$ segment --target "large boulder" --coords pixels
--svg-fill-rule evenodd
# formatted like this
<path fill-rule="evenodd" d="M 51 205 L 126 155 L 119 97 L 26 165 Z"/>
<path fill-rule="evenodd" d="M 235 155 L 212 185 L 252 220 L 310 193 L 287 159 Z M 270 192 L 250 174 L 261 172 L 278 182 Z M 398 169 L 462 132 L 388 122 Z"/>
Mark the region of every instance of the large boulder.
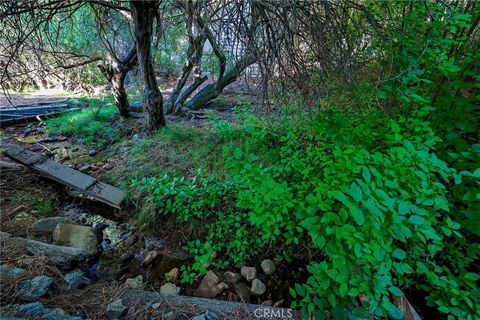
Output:
<path fill-rule="evenodd" d="M 59 223 L 54 230 L 53 235 L 53 240 L 55 244 L 59 245 L 72 247 L 80 249 L 85 251 L 92 255 L 96 254 L 98 251 L 99 238 L 97 230 L 91 227 L 78 225 L 70 224 Z"/>
<path fill-rule="evenodd" d="M 47 217 L 49 218 L 44 218 L 37 221 L 33 226 L 33 230 L 38 233 L 51 233 L 55 230 L 56 226 L 60 223 L 69 224 L 74 224 L 74 222 L 72 219 L 65 217 Z"/>

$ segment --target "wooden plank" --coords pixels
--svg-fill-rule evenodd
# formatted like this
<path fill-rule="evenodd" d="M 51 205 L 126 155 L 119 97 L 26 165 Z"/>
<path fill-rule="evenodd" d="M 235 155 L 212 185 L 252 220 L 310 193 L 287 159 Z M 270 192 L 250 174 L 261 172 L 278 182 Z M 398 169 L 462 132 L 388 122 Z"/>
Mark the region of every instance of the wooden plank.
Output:
<path fill-rule="evenodd" d="M 42 155 L 30 151 L 15 145 L 9 145 L 4 152 L 7 157 L 39 172 L 44 176 L 52 180 L 56 181 L 88 195 L 98 200 L 116 208 L 121 209 L 121 205 L 125 198 L 125 192 L 110 185 L 100 182 L 96 179 L 88 175 L 49 159 Z"/>

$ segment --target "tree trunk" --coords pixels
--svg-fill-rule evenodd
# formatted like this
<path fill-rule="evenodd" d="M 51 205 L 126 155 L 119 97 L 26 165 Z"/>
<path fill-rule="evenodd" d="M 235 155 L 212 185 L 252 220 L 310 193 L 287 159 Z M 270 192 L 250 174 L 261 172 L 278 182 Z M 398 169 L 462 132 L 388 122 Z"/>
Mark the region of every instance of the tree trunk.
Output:
<path fill-rule="evenodd" d="M 160 22 L 158 12 L 158 2 L 145 0 L 139 1 L 130 0 L 130 4 L 135 28 L 136 47 L 139 67 L 143 74 L 144 82 L 144 105 L 147 116 L 146 130 L 150 132 L 159 128 L 165 126 L 165 119 L 163 111 L 163 99 L 156 80 L 153 63 L 151 57 L 151 47 L 153 28 L 153 22 L 156 17 L 158 25 Z"/>
<path fill-rule="evenodd" d="M 109 63 L 106 67 L 98 64 L 99 68 L 105 76 L 110 84 L 113 97 L 114 97 L 115 103 L 120 115 L 125 118 L 129 116 L 129 108 L 128 96 L 124 84 L 127 73 L 133 68 L 137 61 L 136 48 L 134 44 L 125 57 L 120 60 L 112 56 L 109 57 Z"/>
<path fill-rule="evenodd" d="M 239 60 L 232 68 L 228 70 L 224 73 L 223 77 L 219 78 L 216 82 L 208 85 L 203 88 L 195 95 L 189 100 L 185 106 L 188 109 L 196 110 L 203 106 L 204 104 L 220 95 L 225 87 L 236 80 L 243 70 L 252 64 L 256 61 L 256 56 L 253 54 L 247 54 Z"/>

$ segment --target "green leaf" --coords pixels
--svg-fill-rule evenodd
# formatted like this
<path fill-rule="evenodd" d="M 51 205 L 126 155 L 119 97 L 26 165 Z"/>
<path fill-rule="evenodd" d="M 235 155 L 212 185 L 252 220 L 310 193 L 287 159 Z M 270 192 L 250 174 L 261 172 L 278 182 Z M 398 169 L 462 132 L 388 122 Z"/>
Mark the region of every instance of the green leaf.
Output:
<path fill-rule="evenodd" d="M 417 225 L 423 225 L 425 223 L 425 219 L 417 215 L 413 215 L 407 220 L 410 221 L 412 224 Z"/>
<path fill-rule="evenodd" d="M 391 308 L 393 309 L 389 310 L 389 314 L 392 318 L 397 319 L 403 319 L 404 315 L 402 311 L 397 308 Z"/>
<path fill-rule="evenodd" d="M 389 287 L 388 290 L 393 294 L 398 297 L 402 297 L 403 295 L 402 291 L 397 287 L 393 286 L 391 287 Z"/>
<path fill-rule="evenodd" d="M 348 291 L 348 286 L 346 282 L 343 282 L 340 286 L 339 291 L 339 295 L 342 297 L 346 296 L 346 295 Z"/>
<path fill-rule="evenodd" d="M 360 202 L 362 199 L 362 192 L 360 188 L 356 183 L 352 183 L 350 189 L 350 195 L 358 202 Z"/>
<path fill-rule="evenodd" d="M 399 213 L 400 215 L 404 215 L 410 212 L 410 209 L 408 204 L 404 202 L 401 202 L 399 205 Z"/>
<path fill-rule="evenodd" d="M 466 273 L 464 277 L 464 278 L 468 280 L 477 281 L 479 278 L 480 280 L 480 275 L 475 273 Z"/>
<path fill-rule="evenodd" d="M 434 200 L 435 204 L 437 207 L 446 211 L 449 212 L 449 209 L 448 204 L 444 197 L 437 196 Z"/>
<path fill-rule="evenodd" d="M 371 175 L 369 170 L 367 169 L 369 168 L 364 167 L 362 173 L 363 178 L 364 178 L 367 183 L 370 182 L 371 178 Z"/>
<path fill-rule="evenodd" d="M 406 258 L 406 252 L 401 249 L 398 248 L 396 249 L 392 252 L 392 256 L 400 260 L 402 260 Z"/>

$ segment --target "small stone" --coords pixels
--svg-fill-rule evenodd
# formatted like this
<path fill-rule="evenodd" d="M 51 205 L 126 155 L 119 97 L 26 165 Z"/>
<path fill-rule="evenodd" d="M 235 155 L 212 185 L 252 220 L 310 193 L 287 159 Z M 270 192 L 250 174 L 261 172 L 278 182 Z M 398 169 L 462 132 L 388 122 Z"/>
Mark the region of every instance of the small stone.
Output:
<path fill-rule="evenodd" d="M 239 282 L 241 278 L 241 275 L 238 273 L 228 271 L 224 273 L 224 277 L 225 281 L 231 284 L 235 284 Z"/>
<path fill-rule="evenodd" d="M 161 304 L 162 303 L 153 303 L 151 306 L 151 308 L 155 310 L 159 308 L 160 308 Z"/>
<path fill-rule="evenodd" d="M 241 269 L 241 274 L 247 281 L 251 281 L 256 278 L 256 270 L 254 267 L 242 266 Z"/>
<path fill-rule="evenodd" d="M 98 237 L 98 232 L 92 227 L 69 224 L 59 223 L 55 228 L 53 233 L 53 237 L 54 243 L 58 245 L 65 246 L 73 247 L 84 250 L 92 255 L 96 254 L 98 251 L 99 238 Z"/>
<path fill-rule="evenodd" d="M 145 289 L 145 282 L 144 284 L 142 275 L 138 275 L 138 276 L 134 278 L 130 278 L 126 279 L 125 284 L 126 287 L 129 287 L 134 289 L 138 289 L 142 290 Z"/>
<path fill-rule="evenodd" d="M 252 282 L 251 293 L 254 295 L 259 296 L 265 293 L 266 291 L 266 287 L 264 283 L 257 279 L 254 279 Z"/>
<path fill-rule="evenodd" d="M 277 302 L 275 302 L 273 306 L 275 307 L 279 307 L 283 305 L 284 303 L 284 299 L 282 299 L 278 300 Z"/>
<path fill-rule="evenodd" d="M 89 169 L 90 169 L 91 165 L 89 164 L 87 164 L 82 166 L 77 170 L 83 172 Z"/>
<path fill-rule="evenodd" d="M 270 275 L 274 273 L 276 269 L 275 263 L 272 260 L 266 259 L 262 261 L 261 266 L 261 267 L 263 271 L 266 275 Z"/>
<path fill-rule="evenodd" d="M 224 282 L 220 282 L 220 278 L 211 270 L 205 276 L 202 280 L 199 286 L 196 291 L 196 295 L 207 298 L 212 298 L 220 294 L 227 289 L 228 289 L 228 285 Z"/>
<path fill-rule="evenodd" d="M 28 272 L 27 271 L 23 269 L 14 267 L 11 267 L 7 265 L 0 265 L 0 279 L 15 279 L 24 275 Z"/>
<path fill-rule="evenodd" d="M 242 302 L 246 303 L 250 303 L 250 290 L 245 283 L 238 283 L 234 285 L 235 290 L 236 294 L 237 294 Z"/>
<path fill-rule="evenodd" d="M 271 300 L 266 300 L 262 302 L 261 305 L 266 306 L 273 306 L 273 301 Z"/>
<path fill-rule="evenodd" d="M 113 302 L 107 305 L 105 313 L 108 319 L 118 319 L 125 313 L 128 308 L 123 303 L 122 299 L 118 299 Z"/>
<path fill-rule="evenodd" d="M 56 227 L 59 223 L 72 224 L 74 224 L 73 220 L 69 218 L 65 217 L 60 217 L 56 216 L 58 217 L 51 217 L 40 219 L 34 224 L 33 229 L 35 232 L 42 233 L 49 233 L 53 232 Z"/>
<path fill-rule="evenodd" d="M 180 278 L 181 274 L 179 268 L 175 268 L 177 267 L 173 268 L 168 272 L 168 277 L 169 277 L 171 281 L 178 281 Z"/>
<path fill-rule="evenodd" d="M 142 267 L 146 267 L 153 263 L 160 255 L 158 251 L 150 251 L 146 256 L 144 260 L 142 261 L 141 265 Z"/>
<path fill-rule="evenodd" d="M 161 286 L 160 291 L 161 294 L 170 295 L 179 295 L 181 290 L 182 289 L 178 287 L 174 284 L 169 282 Z"/>
<path fill-rule="evenodd" d="M 52 283 L 52 278 L 45 276 L 38 276 L 31 279 L 22 281 L 20 284 L 20 292 L 19 290 L 20 295 L 27 299 L 34 299 L 39 298 L 46 294 L 49 288 Z"/>
<path fill-rule="evenodd" d="M 67 284 L 67 286 L 66 290 L 69 291 L 74 290 L 84 285 L 88 285 L 90 284 L 90 280 L 84 276 L 82 272 L 80 270 L 76 270 L 70 273 L 69 273 L 64 276 L 64 279 Z"/>
<path fill-rule="evenodd" d="M 42 316 L 48 313 L 48 310 L 44 307 L 42 303 L 38 302 L 35 302 L 26 304 L 19 305 L 15 308 L 19 313 L 32 316 Z"/>
<path fill-rule="evenodd" d="M 204 314 L 199 315 L 191 319 L 194 320 L 220 320 L 216 313 L 207 310 Z"/>

